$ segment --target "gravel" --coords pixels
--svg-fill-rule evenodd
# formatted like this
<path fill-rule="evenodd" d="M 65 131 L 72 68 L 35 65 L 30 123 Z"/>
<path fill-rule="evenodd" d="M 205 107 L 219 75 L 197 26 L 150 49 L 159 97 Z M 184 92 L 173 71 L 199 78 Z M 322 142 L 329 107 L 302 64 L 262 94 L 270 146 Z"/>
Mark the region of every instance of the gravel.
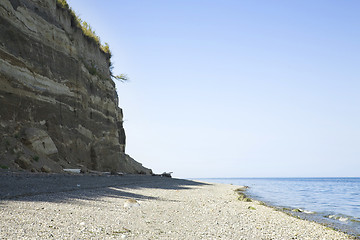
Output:
<path fill-rule="evenodd" d="M 353 239 L 348 235 L 338 232 L 316 223 L 303 220 L 292 217 L 256 202 L 244 202 L 237 200 L 237 194 L 233 191 L 239 186 L 206 183 L 186 180 L 147 176 L 122 176 L 60 175 L 42 174 L 36 175 L 7 173 L 0 175 L 0 239 L 254 239 L 258 240 L 285 239 Z"/>

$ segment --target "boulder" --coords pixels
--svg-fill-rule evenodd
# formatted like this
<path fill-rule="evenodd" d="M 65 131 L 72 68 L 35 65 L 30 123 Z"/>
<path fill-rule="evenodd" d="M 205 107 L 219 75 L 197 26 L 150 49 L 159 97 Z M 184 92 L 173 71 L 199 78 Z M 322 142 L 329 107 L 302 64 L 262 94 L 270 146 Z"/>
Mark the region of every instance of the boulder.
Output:
<path fill-rule="evenodd" d="M 88 173 L 89 171 L 87 167 L 83 166 L 82 166 L 80 170 L 80 173 Z"/>
<path fill-rule="evenodd" d="M 51 173 L 52 171 L 50 167 L 49 169 L 49 167 L 45 165 L 41 167 L 41 171 L 45 173 Z"/>
<path fill-rule="evenodd" d="M 20 167 L 23 169 L 29 170 L 33 168 L 31 161 L 27 157 L 23 156 L 21 156 L 15 160 L 15 164 L 16 162 L 19 166 Z"/>
<path fill-rule="evenodd" d="M 25 144 L 29 146 L 31 148 L 36 152 L 40 154 L 46 155 L 50 155 L 54 154 L 58 152 L 58 150 L 50 136 L 48 135 L 46 131 L 36 128 L 26 128 L 24 132 L 24 140 Z"/>

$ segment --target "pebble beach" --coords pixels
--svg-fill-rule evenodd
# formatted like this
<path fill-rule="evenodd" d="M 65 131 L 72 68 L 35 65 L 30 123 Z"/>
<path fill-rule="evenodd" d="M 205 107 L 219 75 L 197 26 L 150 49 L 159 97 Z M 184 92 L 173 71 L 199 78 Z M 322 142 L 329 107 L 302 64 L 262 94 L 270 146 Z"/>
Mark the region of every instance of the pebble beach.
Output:
<path fill-rule="evenodd" d="M 0 239 L 230 239 L 252 239 L 256 240 L 287 239 L 355 239 L 350 236 L 314 222 L 305 221 L 291 216 L 255 201 L 250 202 L 238 201 L 238 195 L 235 191 L 239 186 L 209 183 L 163 177 L 145 176 L 92 176 L 48 175 L 14 174 L 0 174 Z"/>

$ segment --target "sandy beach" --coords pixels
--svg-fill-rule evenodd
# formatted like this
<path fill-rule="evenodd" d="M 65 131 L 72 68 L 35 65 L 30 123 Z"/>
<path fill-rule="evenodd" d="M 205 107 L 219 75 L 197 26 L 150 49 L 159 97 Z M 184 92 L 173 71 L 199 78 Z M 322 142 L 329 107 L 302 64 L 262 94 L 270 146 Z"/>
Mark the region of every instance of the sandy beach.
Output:
<path fill-rule="evenodd" d="M 244 202 L 237 199 L 238 195 L 233 191 L 239 186 L 207 183 L 186 180 L 147 176 L 101 176 L 93 175 L 83 176 L 40 174 L 36 175 L 24 174 L 8 174 L 0 174 L 0 239 L 257 239 L 353 239 L 349 236 L 333 230 L 319 224 L 302 220 L 292 217 L 256 202 Z"/>

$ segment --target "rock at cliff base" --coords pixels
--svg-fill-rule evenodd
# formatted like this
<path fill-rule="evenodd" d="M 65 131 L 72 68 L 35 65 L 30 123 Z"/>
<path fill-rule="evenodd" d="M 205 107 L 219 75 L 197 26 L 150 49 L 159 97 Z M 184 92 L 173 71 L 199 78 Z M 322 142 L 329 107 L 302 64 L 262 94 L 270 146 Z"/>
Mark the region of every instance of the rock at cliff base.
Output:
<path fill-rule="evenodd" d="M 23 169 L 29 170 L 32 169 L 32 164 L 30 160 L 26 157 L 24 156 L 20 156 L 19 158 L 15 160 L 15 164 L 16 162 L 19 166 L 20 167 Z"/>
<path fill-rule="evenodd" d="M 34 128 L 27 128 L 24 132 L 25 134 L 24 139 L 26 144 L 32 148 L 35 151 L 40 154 L 49 155 L 57 153 L 58 151 L 53 141 L 46 131 L 40 129 Z"/>
<path fill-rule="evenodd" d="M 47 166 L 45 165 L 41 167 L 41 171 L 45 173 L 50 173 L 53 171 Z"/>

